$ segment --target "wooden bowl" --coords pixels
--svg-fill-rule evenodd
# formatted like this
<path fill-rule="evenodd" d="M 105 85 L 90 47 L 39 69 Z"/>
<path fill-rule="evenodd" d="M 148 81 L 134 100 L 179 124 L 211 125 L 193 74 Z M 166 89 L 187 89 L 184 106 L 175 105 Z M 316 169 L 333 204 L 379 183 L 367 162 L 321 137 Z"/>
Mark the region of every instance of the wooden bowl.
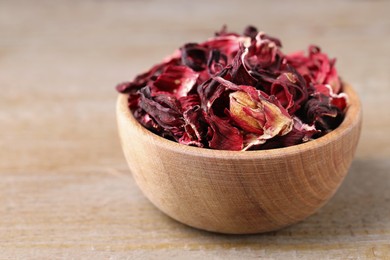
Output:
<path fill-rule="evenodd" d="M 133 117 L 128 108 L 126 95 L 120 95 L 117 104 L 117 117 L 120 137 L 125 156 L 135 181 L 148 199 L 158 208 L 174 219 L 193 227 L 215 232 L 237 234 L 259 233 L 279 229 L 305 219 L 326 203 L 337 190 L 347 173 L 355 153 L 361 129 L 361 107 L 359 98 L 350 85 L 346 85 L 344 91 L 348 94 L 350 104 L 343 122 L 338 128 L 323 137 L 306 143 L 284 148 L 259 151 L 222 151 L 186 146 L 163 138 L 152 133 L 139 124 Z"/>

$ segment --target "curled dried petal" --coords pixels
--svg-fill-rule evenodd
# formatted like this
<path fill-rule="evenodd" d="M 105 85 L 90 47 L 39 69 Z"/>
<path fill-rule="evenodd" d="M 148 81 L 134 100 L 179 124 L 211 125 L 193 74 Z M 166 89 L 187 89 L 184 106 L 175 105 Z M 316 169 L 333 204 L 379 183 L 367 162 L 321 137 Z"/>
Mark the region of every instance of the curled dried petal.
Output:
<path fill-rule="evenodd" d="M 195 72 L 190 68 L 185 66 L 168 66 L 162 74 L 158 76 L 153 85 L 156 89 L 157 92 L 166 92 L 174 94 L 178 97 L 186 96 L 189 91 L 195 86 L 199 74 Z"/>
<path fill-rule="evenodd" d="M 215 101 L 216 100 L 221 97 L 226 90 L 230 88 L 234 89 L 237 86 L 229 81 L 224 79 L 223 77 L 229 76 L 228 75 L 230 68 L 226 68 L 216 76 L 212 78 L 211 78 L 205 82 L 197 88 L 197 92 L 199 96 L 201 103 L 202 108 L 206 111 L 210 111 L 209 110 L 213 105 Z"/>
<path fill-rule="evenodd" d="M 253 40 L 257 36 L 258 32 L 257 28 L 253 26 L 247 26 L 244 31 L 243 34 L 245 36 L 249 37 Z"/>
<path fill-rule="evenodd" d="M 333 89 L 330 85 L 316 84 L 318 85 L 314 85 L 314 91 L 313 96 L 324 95 L 330 98 L 330 104 L 334 106 L 335 106 L 342 111 L 346 109 L 348 101 L 348 96 L 344 93 L 334 94 Z"/>
<path fill-rule="evenodd" d="M 283 136 L 277 136 L 273 138 L 262 144 L 260 143 L 259 145 L 251 147 L 251 149 L 269 149 L 280 148 L 295 145 L 306 142 L 312 139 L 315 135 L 320 133 L 320 131 L 316 129 L 312 124 L 312 126 L 305 124 L 298 118 L 294 116 L 294 126 L 290 132 Z"/>
<path fill-rule="evenodd" d="M 194 43 L 190 43 L 185 45 L 181 48 L 181 56 L 182 64 L 189 67 L 190 68 L 195 71 L 201 71 L 205 69 L 206 69 L 208 53 L 208 49 L 203 47 L 198 44 Z"/>
<path fill-rule="evenodd" d="M 305 81 L 297 73 L 293 72 L 284 72 L 271 84 L 270 94 L 276 96 L 283 107 L 288 110 L 290 114 L 294 114 L 295 112 L 301 108 L 302 104 L 306 102 L 308 98 L 308 93 Z"/>
<path fill-rule="evenodd" d="M 318 84 L 329 84 L 332 88 L 334 93 L 338 93 L 341 89 L 341 83 L 335 68 L 336 59 L 329 59 L 325 53 L 322 53 L 319 47 L 313 45 L 309 47 L 309 55 L 307 56 L 302 52 L 298 52 L 285 56 L 286 61 L 294 67 L 309 83 Z"/>
<path fill-rule="evenodd" d="M 233 61 L 232 70 L 232 82 L 238 85 L 247 85 L 254 86 L 257 84 L 257 80 L 252 76 L 250 74 L 248 69 L 245 65 L 245 60 L 248 53 L 248 48 L 241 46 Z"/>
<path fill-rule="evenodd" d="M 243 137 L 240 131 L 235 127 L 230 124 L 228 119 L 223 119 L 211 114 L 208 119 L 210 126 L 209 130 L 209 134 L 211 138 L 209 142 L 209 147 L 214 149 L 225 150 L 231 150 L 238 151 L 243 149 Z"/>
<path fill-rule="evenodd" d="M 118 92 L 123 93 L 131 93 L 135 92 L 143 87 L 145 87 L 148 83 L 152 81 L 158 76 L 162 73 L 165 68 L 171 65 L 179 65 L 180 61 L 176 54 L 175 54 L 166 58 L 163 62 L 158 64 L 154 66 L 149 70 L 135 77 L 135 79 L 129 82 L 125 82 L 117 85 L 116 88 Z"/>
<path fill-rule="evenodd" d="M 249 42 L 250 38 L 230 34 L 228 35 L 222 35 L 209 40 L 200 45 L 211 50 L 217 50 L 219 51 L 228 57 L 228 63 L 230 63 L 239 50 L 241 45 Z"/>
<path fill-rule="evenodd" d="M 340 125 L 344 117 L 344 115 L 342 111 L 331 103 L 331 97 L 321 94 L 314 97 L 310 98 L 306 103 L 304 108 L 305 116 L 307 123 L 315 125 L 318 130 L 324 130 L 324 134 L 325 133 L 335 128 Z"/>
<path fill-rule="evenodd" d="M 253 98 L 253 94 L 251 95 L 244 91 L 240 90 L 232 93 L 229 95 L 230 99 L 230 115 L 233 121 L 241 128 L 247 132 L 252 133 L 257 135 L 247 146 L 246 148 L 250 148 L 250 146 L 262 143 L 266 140 L 274 137 L 278 135 L 284 135 L 291 131 L 293 124 L 292 119 L 284 109 L 273 96 L 266 98 L 262 96 L 260 91 L 257 91 L 257 97 Z"/>
<path fill-rule="evenodd" d="M 263 109 L 259 106 L 260 104 L 251 98 L 246 92 L 242 91 L 237 91 L 229 94 L 230 100 L 230 114 L 232 118 L 240 128 L 248 132 L 255 133 L 260 135 L 264 133 L 265 117 Z"/>
<path fill-rule="evenodd" d="M 167 134 L 172 136 L 176 139 L 180 137 L 184 130 L 183 131 L 184 122 L 180 105 L 180 104 L 173 96 L 160 95 L 156 97 L 151 96 L 150 89 L 148 87 L 141 89 L 140 94 L 139 107 L 149 115 L 156 123 L 162 127 Z"/>

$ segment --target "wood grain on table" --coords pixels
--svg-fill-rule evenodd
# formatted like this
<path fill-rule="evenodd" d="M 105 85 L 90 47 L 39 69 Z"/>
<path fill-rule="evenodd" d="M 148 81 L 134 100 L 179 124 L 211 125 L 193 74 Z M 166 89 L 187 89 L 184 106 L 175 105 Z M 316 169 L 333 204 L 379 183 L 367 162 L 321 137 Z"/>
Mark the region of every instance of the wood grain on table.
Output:
<path fill-rule="evenodd" d="M 268 1 L 108 1 L 104 0 L 68 1 L 18 1 L 0 1 L 0 259 L 155 259 L 159 258 L 226 259 L 246 258 L 291 259 L 389 259 L 390 253 L 390 99 L 390 20 L 388 15 L 390 1 L 328 1 L 324 2 L 302 1 L 272 3 Z M 311 43 L 315 43 L 332 56 L 338 58 L 337 65 L 343 78 L 352 84 L 362 98 L 364 114 L 363 132 L 356 156 L 348 176 L 334 198 L 318 212 L 301 223 L 279 231 L 260 235 L 240 236 L 227 236 L 204 232 L 187 227 L 167 217 L 151 205 L 136 186 L 127 167 L 119 143 L 115 118 L 116 83 L 128 80 L 158 61 L 185 42 L 205 40 L 225 23 L 233 30 L 240 31 L 248 24 L 253 24 L 272 35 L 280 36 L 286 52 L 305 48 Z"/>

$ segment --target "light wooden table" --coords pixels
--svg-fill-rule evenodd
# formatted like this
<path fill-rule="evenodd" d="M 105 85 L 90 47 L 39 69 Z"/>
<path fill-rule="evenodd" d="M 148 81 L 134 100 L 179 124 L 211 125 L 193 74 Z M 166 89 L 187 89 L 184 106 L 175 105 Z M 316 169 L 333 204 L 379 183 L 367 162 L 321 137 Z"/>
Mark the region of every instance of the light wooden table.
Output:
<path fill-rule="evenodd" d="M 390 22 L 388 1 L 333 1 L 319 2 L 307 1 L 275 3 L 268 1 L 104 1 L 5 1 L 0 1 L 0 259 L 159 259 L 163 258 L 196 259 L 247 259 L 253 258 L 280 259 L 390 259 Z M 338 67 L 345 80 L 351 82 L 360 95 L 364 106 L 364 126 L 358 151 L 348 176 L 334 198 L 317 213 L 301 223 L 279 231 L 261 235 L 241 236 L 224 236 L 196 230 L 175 222 L 151 205 L 136 186 L 127 167 L 118 141 L 115 117 L 115 84 L 131 78 L 187 41 L 201 41 L 212 35 L 224 22 L 237 32 L 250 23 L 282 39 L 285 52 L 305 48 L 310 43 L 317 43 L 332 56 L 338 57 Z"/>

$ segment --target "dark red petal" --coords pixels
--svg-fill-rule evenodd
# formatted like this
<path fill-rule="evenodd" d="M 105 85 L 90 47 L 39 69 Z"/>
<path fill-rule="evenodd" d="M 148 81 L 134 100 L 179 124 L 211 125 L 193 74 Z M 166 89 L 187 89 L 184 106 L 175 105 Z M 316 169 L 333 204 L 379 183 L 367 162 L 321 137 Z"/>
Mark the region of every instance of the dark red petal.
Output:
<path fill-rule="evenodd" d="M 243 34 L 245 36 L 252 38 L 252 41 L 257 36 L 258 32 L 257 28 L 253 26 L 247 26 L 244 31 Z"/>
<path fill-rule="evenodd" d="M 193 71 L 192 69 L 185 66 L 168 66 L 165 70 L 156 80 L 153 85 L 159 90 L 157 91 L 167 92 L 173 94 L 178 98 L 186 95 L 195 85 L 199 74 Z"/>
<path fill-rule="evenodd" d="M 282 82 L 278 81 L 275 81 L 272 85 L 270 94 L 276 96 L 276 97 L 284 108 L 287 109 L 291 109 L 289 108 L 293 107 L 294 103 L 293 95 L 289 92 L 289 89 L 287 85 Z"/>
<path fill-rule="evenodd" d="M 340 92 L 341 88 L 341 82 L 336 69 L 335 69 L 334 65 L 333 65 L 330 70 L 324 81 L 325 84 L 329 84 L 332 87 L 333 93 L 337 94 Z"/>
<path fill-rule="evenodd" d="M 250 49 L 250 51 L 247 59 L 248 59 L 249 63 L 253 65 L 256 64 L 257 67 L 262 68 L 270 67 L 276 60 L 277 59 L 278 49 L 277 45 L 273 41 L 265 39 L 264 38 L 260 33 L 256 38 L 256 42 L 255 43 Z"/>
<path fill-rule="evenodd" d="M 179 101 L 181 105 L 183 111 L 189 110 L 190 109 L 196 106 L 200 106 L 200 100 L 198 95 L 196 94 L 189 94 L 191 95 L 184 96 L 179 98 Z"/>
<path fill-rule="evenodd" d="M 200 45 L 204 47 L 211 50 L 214 49 L 219 51 L 223 54 L 227 56 L 229 58 L 228 62 L 230 63 L 232 58 L 238 51 L 242 42 L 243 42 L 245 38 L 234 35 L 229 35 L 231 34 L 227 35 L 224 35 L 216 37 L 205 42 Z"/>
<path fill-rule="evenodd" d="M 329 59 L 325 53 L 322 53 L 319 47 L 313 45 L 309 47 L 309 55 L 305 56 L 303 52 L 297 52 L 286 56 L 285 58 L 287 63 L 294 67 L 306 80 L 308 84 L 329 84 L 332 88 L 335 94 L 339 93 L 341 88 L 341 84 L 335 65 L 336 59 Z"/>
<path fill-rule="evenodd" d="M 302 74 L 307 74 L 305 73 L 301 73 L 300 69 L 303 68 L 308 63 L 309 59 L 305 54 L 303 51 L 300 51 L 296 52 L 285 55 L 285 60 L 286 58 L 287 63 L 294 67 L 296 69 Z M 307 69 L 307 67 L 304 68 Z M 308 71 L 307 72 L 308 74 Z"/>
<path fill-rule="evenodd" d="M 200 147 L 204 147 L 203 143 L 202 143 L 198 140 L 194 139 L 186 132 L 179 138 L 178 142 L 185 145 Z"/>
<path fill-rule="evenodd" d="M 236 85 L 223 78 L 227 76 L 230 70 L 229 66 L 223 70 L 216 76 L 206 81 L 201 85 L 199 85 L 197 89 L 197 93 L 199 96 L 201 103 L 202 108 L 203 108 L 207 113 L 215 101 L 216 99 L 220 98 L 225 91 L 230 87 L 232 87 L 236 86 Z"/>
<path fill-rule="evenodd" d="M 135 86 L 131 83 L 133 82 L 124 82 L 122 83 L 121 83 L 116 86 L 116 90 L 121 93 L 126 93 L 131 91 L 134 87 Z"/>
<path fill-rule="evenodd" d="M 341 111 L 345 111 L 346 107 L 347 109 L 348 102 L 347 95 L 344 93 L 340 93 L 339 95 L 332 97 L 331 102 L 332 105 L 336 107 Z"/>
<path fill-rule="evenodd" d="M 184 122 L 180 108 L 180 104 L 174 97 L 161 95 L 156 97 L 152 97 L 150 93 L 150 89 L 146 87 L 140 90 L 140 94 L 139 107 L 142 109 L 154 119 L 156 123 L 162 127 L 164 131 L 176 138 L 182 135 L 183 131 Z"/>
<path fill-rule="evenodd" d="M 155 80 L 164 70 L 167 67 L 171 65 L 177 65 L 180 63 L 180 59 L 175 55 L 171 55 L 173 56 L 168 57 L 162 62 L 156 65 L 155 65 L 149 70 L 141 74 L 137 75 L 133 81 L 129 82 L 122 83 L 117 85 L 116 88 L 120 93 L 129 93 L 134 92 L 146 86 L 148 82 Z"/>
<path fill-rule="evenodd" d="M 315 97 L 309 99 L 305 105 L 304 109 L 305 113 L 305 121 L 309 124 L 314 124 L 320 130 L 324 130 L 325 132 L 329 130 L 334 129 L 341 123 L 344 117 L 343 113 L 340 109 L 335 106 L 331 104 L 331 97 L 326 96 L 321 94 Z"/>
<path fill-rule="evenodd" d="M 136 93 L 129 93 L 128 99 L 128 103 L 129 107 L 131 110 L 135 109 L 139 107 L 139 98 L 140 96 L 138 92 Z"/>
<path fill-rule="evenodd" d="M 203 47 L 198 44 L 194 43 L 190 43 L 185 45 L 181 48 L 181 52 L 182 56 L 181 55 L 182 64 L 189 67 L 190 68 L 195 71 L 201 71 L 205 69 L 206 69 L 208 53 L 209 52 L 207 48 Z"/>
<path fill-rule="evenodd" d="M 313 84 L 314 90 L 315 90 L 314 95 L 321 95 L 319 94 L 330 97 L 331 95 L 331 90 L 327 85 L 323 84 L 315 84 L 314 86 Z"/>
<path fill-rule="evenodd" d="M 222 119 L 214 115 L 210 115 L 208 119 L 211 129 L 211 139 L 209 142 L 209 147 L 213 149 L 224 150 L 233 150 L 237 151 L 242 150 L 243 146 L 243 137 L 239 130 L 230 124 L 228 120 Z"/>
<path fill-rule="evenodd" d="M 160 133 L 164 131 L 163 130 L 159 124 L 152 118 L 150 117 L 148 113 L 146 113 L 143 109 L 139 108 L 138 108 L 134 110 L 133 114 L 135 119 L 143 125 L 144 127 L 157 134 L 162 134 Z"/>
<path fill-rule="evenodd" d="M 250 74 L 244 63 L 245 63 L 245 59 L 248 52 L 248 49 L 243 46 L 241 46 L 233 61 L 232 72 L 232 82 L 238 85 L 247 85 L 254 86 L 257 84 L 257 80 L 252 76 Z"/>
<path fill-rule="evenodd" d="M 224 87 L 224 89 L 228 90 L 232 90 L 235 91 L 239 89 L 239 86 L 238 86 L 230 81 L 229 80 L 225 80 L 225 79 L 219 76 L 215 76 L 217 77 L 214 77 L 214 80 L 220 84 Z"/>
<path fill-rule="evenodd" d="M 308 94 L 305 80 L 293 69 L 291 71 L 282 73 L 273 83 L 271 87 L 270 94 L 276 96 L 283 107 L 288 110 L 290 114 L 294 114 L 298 110 L 300 109 L 302 105 L 306 102 L 308 98 Z"/>
<path fill-rule="evenodd" d="M 189 138 L 199 143 L 204 143 L 206 140 L 208 128 L 208 123 L 206 120 L 204 111 L 199 107 L 201 106 L 194 106 L 188 110 L 183 113 L 183 116 L 186 123 L 185 128 L 185 130 Z"/>
<path fill-rule="evenodd" d="M 209 57 L 207 65 L 209 74 L 213 76 L 221 72 L 227 65 L 227 56 L 223 54 L 218 50 L 212 50 L 210 53 L 210 57 Z"/>
<path fill-rule="evenodd" d="M 348 103 L 347 96 L 345 93 L 336 94 L 334 93 L 332 88 L 330 85 L 318 84 L 313 86 L 315 90 L 315 91 L 312 96 L 319 96 L 321 95 L 329 97 L 329 103 L 334 106 L 338 108 L 340 111 L 344 111 L 346 108 Z"/>

